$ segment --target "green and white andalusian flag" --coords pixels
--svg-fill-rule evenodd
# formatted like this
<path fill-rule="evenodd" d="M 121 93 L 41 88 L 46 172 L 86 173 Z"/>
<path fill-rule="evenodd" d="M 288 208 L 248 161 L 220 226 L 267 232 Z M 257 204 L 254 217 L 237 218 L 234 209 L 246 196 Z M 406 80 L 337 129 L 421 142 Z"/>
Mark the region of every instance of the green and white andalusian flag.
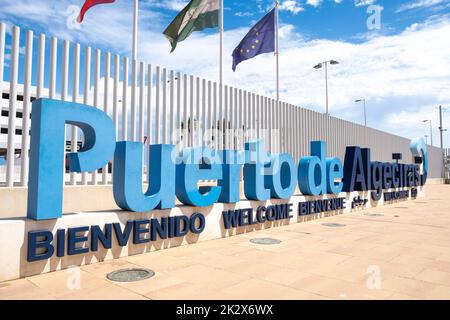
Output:
<path fill-rule="evenodd" d="M 176 17 L 163 33 L 170 41 L 172 48 L 171 53 L 175 50 L 177 43 L 183 41 L 195 31 L 200 31 L 206 28 L 213 28 L 218 26 L 219 14 L 219 7 L 218 0 L 191 0 L 189 3 Z"/>

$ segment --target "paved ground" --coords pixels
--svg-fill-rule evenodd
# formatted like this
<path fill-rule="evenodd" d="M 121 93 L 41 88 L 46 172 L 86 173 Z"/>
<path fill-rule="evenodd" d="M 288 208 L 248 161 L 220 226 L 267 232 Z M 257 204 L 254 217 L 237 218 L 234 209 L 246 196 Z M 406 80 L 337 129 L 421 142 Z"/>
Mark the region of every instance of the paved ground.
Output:
<path fill-rule="evenodd" d="M 426 187 L 428 196 L 413 202 L 402 202 L 389 206 L 298 224 L 246 234 L 226 239 L 212 241 L 160 251 L 82 267 L 77 270 L 65 270 L 9 282 L 0 283 L 0 299 L 450 299 L 450 211 L 448 201 L 450 197 L 450 186 L 430 186 Z M 120 284 L 109 281 L 104 276 L 115 269 L 140 266 L 155 270 L 157 276 L 140 282 Z M 251 244 L 249 238 L 270 237 L 282 240 L 281 244 L 268 246 Z M 321 225 L 329 222 L 345 224 L 345 227 L 332 228 Z M 368 216 L 379 212 L 384 216 Z"/>

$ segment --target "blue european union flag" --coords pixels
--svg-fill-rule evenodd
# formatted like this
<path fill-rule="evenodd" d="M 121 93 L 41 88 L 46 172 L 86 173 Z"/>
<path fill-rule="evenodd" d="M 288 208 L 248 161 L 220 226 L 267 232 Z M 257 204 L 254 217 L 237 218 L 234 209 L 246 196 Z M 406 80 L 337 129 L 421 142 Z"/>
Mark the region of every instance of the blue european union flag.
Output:
<path fill-rule="evenodd" d="M 264 53 L 275 52 L 275 9 L 273 9 L 256 24 L 247 34 L 233 52 L 233 71 L 235 71 L 238 64 L 243 61 L 253 58 L 258 55 Z"/>

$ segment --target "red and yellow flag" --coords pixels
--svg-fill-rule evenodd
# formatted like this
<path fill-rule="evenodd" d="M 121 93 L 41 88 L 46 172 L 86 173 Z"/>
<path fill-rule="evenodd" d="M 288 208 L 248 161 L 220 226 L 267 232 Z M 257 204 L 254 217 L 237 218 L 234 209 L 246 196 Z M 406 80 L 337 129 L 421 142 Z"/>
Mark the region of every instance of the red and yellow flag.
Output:
<path fill-rule="evenodd" d="M 85 13 L 92 7 L 96 5 L 101 4 L 112 3 L 116 1 L 114 0 L 86 0 L 83 6 L 77 19 L 77 22 L 81 23 L 83 21 Z"/>

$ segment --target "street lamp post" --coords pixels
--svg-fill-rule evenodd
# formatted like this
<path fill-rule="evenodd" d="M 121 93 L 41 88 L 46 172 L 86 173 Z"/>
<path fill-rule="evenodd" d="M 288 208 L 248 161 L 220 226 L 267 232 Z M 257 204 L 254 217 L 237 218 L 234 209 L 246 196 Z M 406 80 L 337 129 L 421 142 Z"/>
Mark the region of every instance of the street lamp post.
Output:
<path fill-rule="evenodd" d="M 439 120 L 440 142 L 440 146 L 443 157 L 442 174 L 442 176 L 445 180 L 446 171 L 445 173 L 446 162 L 444 149 L 443 136 L 443 132 L 447 131 L 447 129 L 444 129 L 443 126 L 443 109 L 441 105 L 439 107 Z"/>
<path fill-rule="evenodd" d="M 444 149 L 443 136 L 443 132 L 447 131 L 447 129 L 444 129 L 443 126 L 443 109 L 441 105 L 439 107 L 440 124 L 439 128 L 440 134 L 440 146 L 442 150 Z"/>
<path fill-rule="evenodd" d="M 328 61 L 321 62 L 314 66 L 314 69 L 321 69 L 323 66 L 325 69 L 325 75 L 326 93 L 326 115 L 329 115 L 329 111 L 328 94 L 328 64 L 335 65 L 339 64 L 339 62 L 334 60 L 326 60 Z"/>
<path fill-rule="evenodd" d="M 426 142 L 427 145 L 428 143 L 428 135 L 424 135 Z"/>
<path fill-rule="evenodd" d="M 367 123 L 366 110 L 366 100 L 364 99 L 359 99 L 354 101 L 357 103 L 362 102 L 363 102 L 364 110 L 364 122 L 366 127 L 367 127 Z"/>
<path fill-rule="evenodd" d="M 423 123 L 425 123 L 429 122 L 430 124 L 430 145 L 433 146 L 433 140 L 432 125 L 432 120 L 423 120 Z"/>

